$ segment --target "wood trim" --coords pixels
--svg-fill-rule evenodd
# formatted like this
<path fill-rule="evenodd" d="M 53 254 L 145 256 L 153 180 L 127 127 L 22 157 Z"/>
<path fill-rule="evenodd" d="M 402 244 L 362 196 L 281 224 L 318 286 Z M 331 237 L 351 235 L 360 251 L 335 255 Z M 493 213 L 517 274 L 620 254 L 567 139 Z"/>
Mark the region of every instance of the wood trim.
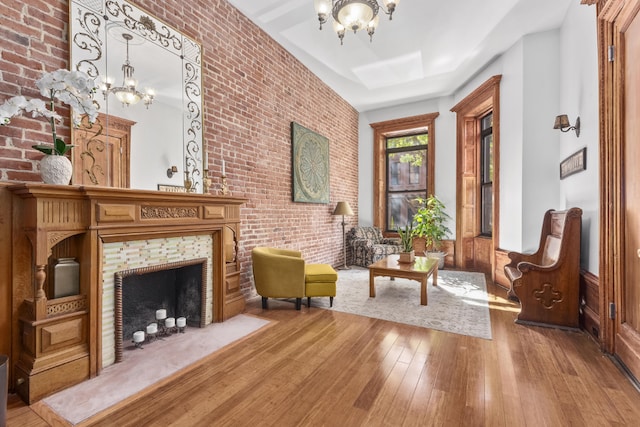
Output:
<path fill-rule="evenodd" d="M 475 202 L 473 206 L 469 206 L 465 201 L 465 176 L 468 172 L 469 166 L 464 164 L 464 147 L 477 144 L 477 120 L 489 111 L 493 111 L 494 165 L 493 212 L 492 258 L 491 263 L 492 267 L 490 273 L 495 281 L 495 249 L 499 245 L 500 215 L 500 116 L 500 87 L 501 75 L 496 75 L 491 77 L 452 108 L 451 111 L 457 113 L 457 162 L 456 191 L 457 195 L 456 224 L 456 239 L 455 260 L 456 266 L 462 268 L 469 267 L 469 259 L 473 260 L 473 242 L 467 242 L 466 239 L 471 239 L 478 234 L 479 222 L 477 212 L 473 213 L 470 218 L 465 214 L 470 209 L 476 209 Z M 473 230 L 470 235 L 465 237 L 465 230 Z M 473 122 L 470 127 L 469 122 Z"/>
<path fill-rule="evenodd" d="M 374 130 L 373 144 L 374 146 L 374 175 L 373 190 L 374 194 L 373 207 L 373 225 L 380 228 L 385 232 L 385 219 L 387 215 L 385 199 L 386 192 L 385 147 L 385 139 L 390 136 L 398 136 L 418 131 L 427 131 L 429 135 L 429 145 L 427 151 L 427 171 L 428 175 L 427 180 L 427 194 L 434 194 L 435 188 L 435 152 L 436 148 L 435 131 L 435 119 L 439 116 L 439 112 L 369 124 Z"/>
<path fill-rule="evenodd" d="M 597 343 L 600 339 L 600 325 L 599 292 L 600 294 L 599 278 L 590 272 L 582 270 L 580 274 L 580 327 L 593 337 Z"/>
<path fill-rule="evenodd" d="M 508 251 L 498 248 L 495 251 L 495 257 L 494 280 L 495 284 L 500 286 L 506 290 L 510 290 L 510 282 L 505 273 L 504 270 L 505 265 L 509 264 L 510 260 L 508 257 Z"/>
<path fill-rule="evenodd" d="M 11 280 L 11 342 L 1 339 L 3 349 L 11 343 L 12 363 L 9 374 L 12 385 L 25 401 L 32 402 L 46 395 L 98 374 L 101 369 L 101 342 L 102 243 L 106 241 L 124 241 L 132 239 L 200 234 L 213 234 L 213 322 L 220 322 L 244 310 L 244 300 L 239 289 L 228 290 L 224 287 L 227 266 L 238 272 L 238 259 L 231 263 L 225 263 L 225 248 L 221 230 L 226 226 L 232 226 L 238 233 L 240 218 L 240 206 L 247 200 L 239 198 L 214 196 L 206 194 L 174 193 L 169 201 L 162 192 L 101 187 L 59 186 L 31 183 L 2 186 L 2 201 L 11 195 L 10 213 L 4 205 L 0 217 L 11 214 L 11 236 L 3 227 L 0 241 L 14 242 L 6 256 L 12 263 L 13 274 Z M 48 300 L 45 284 L 50 256 L 53 250 L 73 250 L 80 265 L 80 294 L 86 299 L 88 307 L 74 306 L 71 315 L 82 316 L 82 320 L 61 324 L 67 314 L 50 313 L 48 309 L 60 300 Z M 62 238 L 74 239 L 62 248 L 54 248 Z M 51 337 L 53 341 L 43 347 L 41 337 Z M 73 368 L 82 370 L 69 375 Z M 81 368 L 74 362 L 82 359 Z"/>

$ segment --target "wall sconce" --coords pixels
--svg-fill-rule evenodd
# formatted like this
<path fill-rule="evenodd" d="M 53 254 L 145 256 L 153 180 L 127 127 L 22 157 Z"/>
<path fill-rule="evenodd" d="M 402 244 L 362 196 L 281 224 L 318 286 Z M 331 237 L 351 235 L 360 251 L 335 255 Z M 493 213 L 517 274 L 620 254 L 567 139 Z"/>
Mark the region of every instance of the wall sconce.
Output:
<path fill-rule="evenodd" d="M 567 132 L 571 130 L 575 130 L 577 138 L 580 134 L 580 119 L 578 116 L 576 119 L 575 125 L 571 127 L 567 114 L 556 116 L 554 125 L 554 129 L 559 129 L 563 132 Z"/>
<path fill-rule="evenodd" d="M 177 166 L 171 166 L 171 167 L 167 169 L 167 174 L 168 178 L 172 178 L 174 174 L 178 172 Z"/>

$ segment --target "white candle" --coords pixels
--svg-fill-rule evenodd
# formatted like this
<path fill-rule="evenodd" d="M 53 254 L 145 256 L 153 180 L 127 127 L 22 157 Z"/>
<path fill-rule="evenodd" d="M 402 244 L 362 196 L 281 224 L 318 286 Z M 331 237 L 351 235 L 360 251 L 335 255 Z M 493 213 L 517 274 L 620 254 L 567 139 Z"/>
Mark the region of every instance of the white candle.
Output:
<path fill-rule="evenodd" d="M 165 319 L 165 325 L 167 328 L 171 328 L 175 327 L 175 318 L 171 317 Z"/>
<path fill-rule="evenodd" d="M 222 160 L 222 176 L 225 176 L 226 178 L 226 171 L 225 164 L 225 160 Z"/>
<path fill-rule="evenodd" d="M 177 327 L 182 328 L 186 326 L 186 318 L 184 317 L 179 317 L 178 319 L 177 317 L 176 323 Z"/>
<path fill-rule="evenodd" d="M 144 342 L 145 338 L 145 332 L 143 331 L 135 331 L 133 335 L 133 339 L 134 343 L 139 343 Z"/>
<path fill-rule="evenodd" d="M 208 169 L 208 152 L 205 151 L 204 154 L 204 169 Z"/>
<path fill-rule="evenodd" d="M 146 333 L 149 334 L 153 334 L 157 333 L 157 324 L 155 323 L 150 323 L 146 328 Z"/>
<path fill-rule="evenodd" d="M 166 314 L 166 309 L 158 309 L 160 310 L 156 310 L 156 318 L 157 320 L 161 320 L 165 319 L 167 315 Z"/>

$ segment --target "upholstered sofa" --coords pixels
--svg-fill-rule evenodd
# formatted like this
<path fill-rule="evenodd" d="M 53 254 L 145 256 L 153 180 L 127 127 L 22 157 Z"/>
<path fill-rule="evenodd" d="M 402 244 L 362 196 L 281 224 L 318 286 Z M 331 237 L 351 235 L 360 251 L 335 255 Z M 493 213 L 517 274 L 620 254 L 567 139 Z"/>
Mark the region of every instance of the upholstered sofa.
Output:
<path fill-rule="evenodd" d="M 347 234 L 347 256 L 349 264 L 366 267 L 375 262 L 380 260 L 389 255 L 401 252 L 400 240 L 397 238 L 384 238 L 380 229 L 372 226 L 359 226 L 351 229 Z"/>

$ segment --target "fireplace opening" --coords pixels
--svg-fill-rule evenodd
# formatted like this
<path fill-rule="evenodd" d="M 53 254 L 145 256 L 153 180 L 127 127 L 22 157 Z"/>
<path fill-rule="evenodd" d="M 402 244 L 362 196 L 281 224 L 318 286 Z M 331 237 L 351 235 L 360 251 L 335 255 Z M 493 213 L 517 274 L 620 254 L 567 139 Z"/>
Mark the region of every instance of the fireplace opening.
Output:
<path fill-rule="evenodd" d="M 192 260 L 165 264 L 122 271 L 115 273 L 115 327 L 116 363 L 122 361 L 122 352 L 126 342 L 130 342 L 135 331 L 145 331 L 147 325 L 156 321 L 156 310 L 165 309 L 167 317 L 186 317 L 188 326 L 199 327 L 204 327 L 206 315 L 206 270 L 207 258 Z"/>

